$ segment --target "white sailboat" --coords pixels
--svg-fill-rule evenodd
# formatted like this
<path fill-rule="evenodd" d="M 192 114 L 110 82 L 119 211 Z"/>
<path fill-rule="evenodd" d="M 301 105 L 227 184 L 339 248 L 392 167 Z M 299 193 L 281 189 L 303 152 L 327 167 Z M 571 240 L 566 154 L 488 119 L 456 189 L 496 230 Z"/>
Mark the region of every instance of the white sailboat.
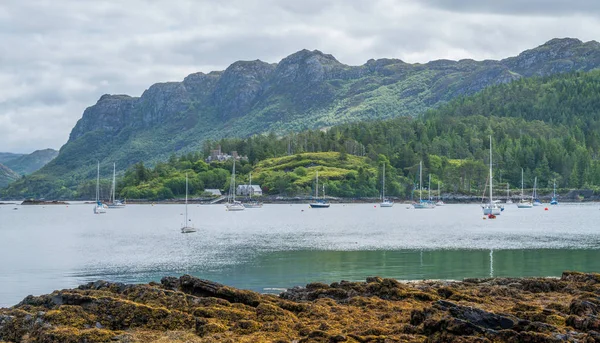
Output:
<path fill-rule="evenodd" d="M 188 175 L 186 172 L 186 183 L 185 204 L 185 221 L 181 228 L 181 232 L 184 233 L 190 233 L 198 231 L 193 226 L 189 225 L 188 220 Z"/>
<path fill-rule="evenodd" d="M 116 188 L 116 163 L 113 163 L 113 177 L 111 191 L 110 203 L 108 204 L 108 208 L 112 209 L 119 208 L 124 208 L 125 204 L 120 201 L 115 199 L 116 197 L 115 186 Z"/>
<path fill-rule="evenodd" d="M 489 169 L 490 191 L 490 195 L 489 193 L 490 198 L 488 204 L 482 205 L 483 213 L 485 215 L 492 216 L 501 215 L 502 208 L 497 203 L 493 201 L 493 183 L 492 160 L 492 138 L 490 135 L 490 162 Z"/>
<path fill-rule="evenodd" d="M 244 205 L 239 201 L 236 201 L 235 198 L 236 189 L 235 186 L 235 158 L 233 161 L 232 175 L 231 178 L 229 196 L 228 203 L 225 205 L 228 211 L 241 211 L 245 209 Z"/>
<path fill-rule="evenodd" d="M 242 205 L 246 208 L 260 208 L 263 206 L 262 202 L 256 201 L 257 200 L 252 200 L 253 189 L 252 182 L 252 173 L 249 173 L 249 184 L 247 185 L 247 189 L 249 193 L 250 201 Z"/>
<path fill-rule="evenodd" d="M 558 205 L 558 202 L 556 196 L 556 180 L 554 180 L 553 191 L 553 196 L 550 202 L 550 205 Z"/>
<path fill-rule="evenodd" d="M 532 202 L 531 202 L 527 200 L 523 197 L 524 193 L 524 188 L 523 173 L 523 167 L 522 170 L 522 187 L 521 200 L 517 205 L 518 208 L 532 208 L 533 206 Z"/>
<path fill-rule="evenodd" d="M 510 197 L 510 191 L 509 184 L 507 181 L 507 197 L 506 204 L 512 204 L 513 202 Z"/>
<path fill-rule="evenodd" d="M 445 204 L 441 199 L 440 187 L 440 183 L 438 180 L 438 201 L 434 204 L 437 206 L 444 206 Z"/>
<path fill-rule="evenodd" d="M 534 180 L 534 186 L 532 196 L 533 206 L 543 206 L 543 204 L 539 199 L 537 195 L 537 177 L 535 177 Z"/>
<path fill-rule="evenodd" d="M 323 183 L 323 198 L 321 199 L 318 198 L 318 172 L 317 170 L 316 175 L 315 198 L 317 200 L 313 202 L 308 205 L 312 208 L 328 208 L 330 207 L 330 203 L 326 201 L 325 196 L 325 186 Z"/>
<path fill-rule="evenodd" d="M 106 210 L 99 198 L 99 162 L 98 160 L 97 171 L 97 176 L 96 195 L 96 203 L 94 209 L 94 214 L 102 214 L 106 213 Z"/>
<path fill-rule="evenodd" d="M 394 202 L 390 200 L 385 198 L 385 162 L 383 163 L 382 178 L 382 187 L 381 200 L 380 207 L 392 207 L 394 203 Z"/>
<path fill-rule="evenodd" d="M 419 170 L 420 181 L 419 182 L 420 189 L 419 196 L 419 202 L 417 203 L 413 203 L 413 208 L 418 209 L 432 209 L 436 207 L 432 202 L 422 200 L 422 161 L 420 161 Z"/>

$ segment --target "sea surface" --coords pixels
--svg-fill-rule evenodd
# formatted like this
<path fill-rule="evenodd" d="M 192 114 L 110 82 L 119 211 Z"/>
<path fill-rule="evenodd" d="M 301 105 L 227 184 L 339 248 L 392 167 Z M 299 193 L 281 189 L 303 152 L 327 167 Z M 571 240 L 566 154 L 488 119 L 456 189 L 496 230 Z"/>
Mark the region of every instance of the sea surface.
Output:
<path fill-rule="evenodd" d="M 109 209 L 106 214 L 94 215 L 90 203 L 43 206 L 0 205 L 0 307 L 14 305 L 30 294 L 39 295 L 101 279 L 129 283 L 159 281 L 162 277 L 189 274 L 240 288 L 277 293 L 287 288 L 312 282 L 331 282 L 343 280 L 363 280 L 368 276 L 379 276 L 407 280 L 436 279 L 459 279 L 474 277 L 560 276 L 565 269 L 600 273 L 600 204 L 572 204 L 524 209 L 511 205 L 496 219 L 484 219 L 479 205 L 448 205 L 430 210 L 416 210 L 397 203 L 391 209 L 372 204 L 332 204 L 329 209 L 311 209 L 306 205 L 275 204 L 239 212 L 228 212 L 223 205 L 188 205 L 190 223 L 199 229 L 197 233 L 181 234 L 180 228 L 184 221 L 184 205 L 128 205 L 123 209 Z"/>

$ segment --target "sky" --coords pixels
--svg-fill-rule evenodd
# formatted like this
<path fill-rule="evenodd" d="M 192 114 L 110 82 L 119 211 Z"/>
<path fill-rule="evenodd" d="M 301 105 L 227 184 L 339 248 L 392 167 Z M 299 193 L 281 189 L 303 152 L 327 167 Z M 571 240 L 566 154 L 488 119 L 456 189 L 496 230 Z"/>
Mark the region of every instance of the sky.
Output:
<path fill-rule="evenodd" d="M 51 148 L 58 149 L 67 142 L 70 132 L 86 108 L 94 104 L 102 94 L 126 94 L 139 97 L 152 83 L 181 80 L 190 73 L 223 70 L 237 60 L 261 60 L 272 64 L 301 49 L 318 50 L 335 56 L 338 61 L 350 65 L 361 65 L 371 58 L 398 58 L 411 63 L 443 59 L 501 59 L 540 45 L 553 38 L 574 37 L 583 41 L 600 40 L 600 0 L 301 0 L 100 0 L 90 1 L 68 0 L 1 0 L 0 5 L 0 146 L 0 152 L 29 153 L 38 149 Z"/>

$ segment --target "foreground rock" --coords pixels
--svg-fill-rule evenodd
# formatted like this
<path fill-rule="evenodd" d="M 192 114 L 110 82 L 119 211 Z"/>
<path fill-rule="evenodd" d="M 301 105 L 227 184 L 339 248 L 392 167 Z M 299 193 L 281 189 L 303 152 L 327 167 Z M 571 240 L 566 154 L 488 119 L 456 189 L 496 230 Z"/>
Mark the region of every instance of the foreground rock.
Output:
<path fill-rule="evenodd" d="M 163 278 L 160 284 L 130 285 L 100 281 L 38 297 L 30 296 L 14 307 L 0 310 L 0 341 L 17 342 L 565 342 L 600 342 L 600 274 L 565 272 L 560 279 L 535 278 L 529 279 L 468 279 L 461 282 L 426 281 L 410 283 L 402 283 L 392 279 L 368 278 L 366 282 L 315 283 L 291 289 L 279 296 L 259 294 L 188 276 Z"/>

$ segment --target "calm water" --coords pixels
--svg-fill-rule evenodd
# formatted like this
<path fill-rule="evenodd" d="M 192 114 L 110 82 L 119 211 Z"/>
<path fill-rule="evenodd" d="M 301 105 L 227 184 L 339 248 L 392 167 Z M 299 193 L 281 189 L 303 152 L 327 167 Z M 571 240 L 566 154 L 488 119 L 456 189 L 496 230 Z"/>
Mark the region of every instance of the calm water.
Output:
<path fill-rule="evenodd" d="M 513 204 L 495 220 L 483 220 L 479 205 L 449 205 L 431 210 L 415 210 L 398 203 L 392 208 L 381 208 L 366 204 L 347 205 L 335 204 L 329 209 L 309 209 L 307 205 L 266 205 L 261 209 L 251 209 L 241 212 L 226 212 L 223 205 L 189 206 L 192 223 L 201 230 L 191 234 L 180 234 L 179 229 L 183 221 L 183 205 L 129 205 L 124 209 L 109 210 L 106 215 L 93 215 L 93 205 L 73 204 L 68 206 L 0 206 L 0 306 L 12 306 L 29 294 L 42 294 L 99 279 L 127 282 L 159 281 L 162 276 L 187 273 L 238 287 L 264 292 L 275 292 L 284 288 L 316 281 L 362 280 L 373 275 L 403 279 L 461 279 L 467 277 L 510 276 L 559 276 L 563 270 L 600 271 L 600 212 L 598 204 L 570 205 L 565 203 L 544 212 L 543 208 L 518 209 Z"/>

